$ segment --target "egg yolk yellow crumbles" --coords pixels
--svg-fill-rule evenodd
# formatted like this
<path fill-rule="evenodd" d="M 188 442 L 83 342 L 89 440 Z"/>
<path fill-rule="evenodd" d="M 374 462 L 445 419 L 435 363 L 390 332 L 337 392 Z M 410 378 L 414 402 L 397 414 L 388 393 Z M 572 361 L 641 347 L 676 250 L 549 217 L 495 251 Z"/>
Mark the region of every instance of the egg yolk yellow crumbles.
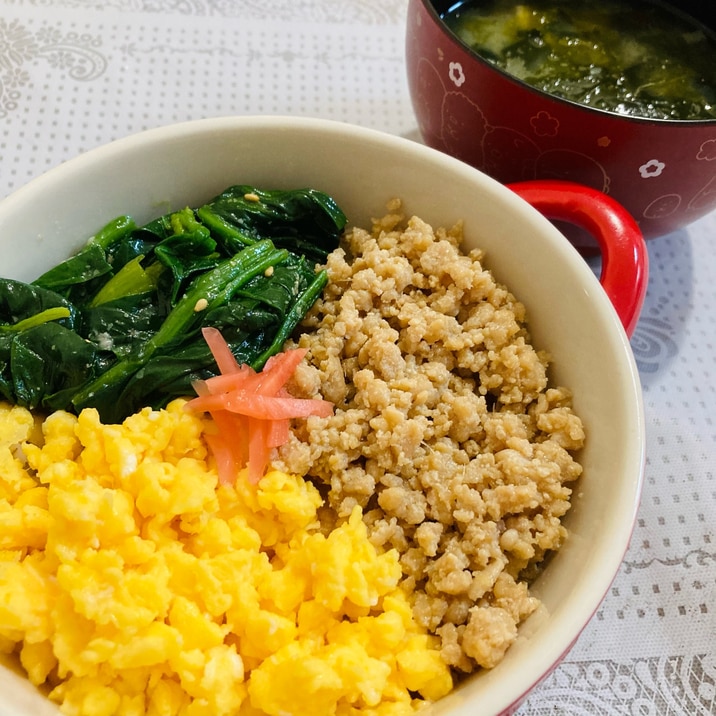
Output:
<path fill-rule="evenodd" d="M 239 478 L 234 486 L 220 485 L 203 436 L 207 423 L 177 399 L 162 411 L 145 409 L 117 425 L 102 425 L 95 410 L 85 409 L 79 416 L 57 411 L 42 421 L 25 409 L 0 403 L 0 652 L 17 657 L 32 683 L 43 689 L 65 714 L 244 715 L 407 714 L 449 692 L 453 681 L 432 637 L 416 624 L 409 601 L 398 585 L 402 573 L 395 550 L 380 553 L 369 543 L 360 508 L 327 535 L 321 531 L 317 514 L 323 502 L 315 486 L 298 476 L 271 470 L 256 487 Z"/>

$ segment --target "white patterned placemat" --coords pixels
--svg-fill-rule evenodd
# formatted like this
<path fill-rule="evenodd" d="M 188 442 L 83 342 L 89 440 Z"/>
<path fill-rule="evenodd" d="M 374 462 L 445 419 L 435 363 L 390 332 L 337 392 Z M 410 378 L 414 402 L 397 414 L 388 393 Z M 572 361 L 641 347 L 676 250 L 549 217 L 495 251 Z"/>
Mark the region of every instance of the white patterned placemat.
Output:
<path fill-rule="evenodd" d="M 188 119 L 235 114 L 292 114 L 336 119 L 418 138 L 404 74 L 403 31 L 406 0 L 0 0 L 0 198 L 61 162 L 100 144 L 147 128 Z M 644 387 L 648 457 L 643 501 L 629 552 L 608 596 L 564 663 L 523 703 L 519 716 L 687 716 L 716 713 L 716 477 L 716 375 L 716 216 L 715 212 L 685 230 L 650 242 L 650 282 L 644 309 L 632 343 Z"/>
<path fill-rule="evenodd" d="M 649 242 L 650 278 L 644 308 L 632 342 L 643 386 L 647 429 L 647 460 L 643 497 L 630 548 L 609 594 L 566 660 L 526 702 L 519 716 L 705 716 L 716 713 L 716 421 L 716 217 L 713 213 L 686 229 Z"/>
<path fill-rule="evenodd" d="M 196 118 L 241 114 L 284 114 L 314 116 L 350 122 L 399 134 L 414 132 L 414 122 L 403 71 L 403 20 L 406 2 L 357 2 L 216 2 L 116 0 L 112 2 L 71 0 L 57 2 L 20 0 L 0 3 L 0 197 L 63 160 L 111 140 L 155 126 Z"/>

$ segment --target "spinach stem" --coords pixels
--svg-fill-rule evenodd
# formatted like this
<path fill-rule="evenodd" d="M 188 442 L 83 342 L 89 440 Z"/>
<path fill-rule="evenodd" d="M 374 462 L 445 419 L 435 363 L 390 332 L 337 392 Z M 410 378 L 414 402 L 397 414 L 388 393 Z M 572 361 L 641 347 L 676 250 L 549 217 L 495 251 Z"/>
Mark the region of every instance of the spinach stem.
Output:
<path fill-rule="evenodd" d="M 113 244 L 123 238 L 137 228 L 135 222 L 131 216 L 124 215 L 116 218 L 109 222 L 89 240 L 89 243 L 97 244 L 105 250 Z"/>
<path fill-rule="evenodd" d="M 49 322 L 69 318 L 71 314 L 70 310 L 66 307 L 59 306 L 46 309 L 38 313 L 21 320 L 13 324 L 0 324 L 0 332 L 19 332 Z"/>
<path fill-rule="evenodd" d="M 256 239 L 240 231 L 233 225 L 221 216 L 217 214 L 207 206 L 201 206 L 197 211 L 197 216 L 206 227 L 214 234 L 229 242 L 229 246 L 235 250 L 239 250 L 239 246 L 247 246 L 256 243 Z"/>
<path fill-rule="evenodd" d="M 282 350 L 283 345 L 298 324 L 320 295 L 328 281 L 328 272 L 324 269 L 316 274 L 315 278 L 298 298 L 287 313 L 270 346 L 252 362 L 251 367 L 255 370 L 260 370 L 269 358 Z"/>

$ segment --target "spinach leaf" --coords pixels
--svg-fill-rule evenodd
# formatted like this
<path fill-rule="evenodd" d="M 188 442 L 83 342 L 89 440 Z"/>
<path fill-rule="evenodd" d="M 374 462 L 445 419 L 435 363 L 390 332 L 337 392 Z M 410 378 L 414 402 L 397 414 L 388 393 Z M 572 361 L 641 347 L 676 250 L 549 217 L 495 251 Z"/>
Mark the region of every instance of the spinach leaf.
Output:
<path fill-rule="evenodd" d="M 63 297 L 54 291 L 41 287 L 10 279 L 0 279 L 0 331 L 11 328 L 20 321 L 25 321 L 43 314 L 46 316 L 49 309 L 61 308 L 65 309 L 65 316 L 59 319 L 58 322 L 70 328 L 74 328 L 77 320 L 77 312 L 74 306 Z"/>
<path fill-rule="evenodd" d="M 39 286 L 69 295 L 71 287 L 111 273 L 112 267 L 108 261 L 105 250 L 97 244 L 90 244 L 82 251 L 49 271 L 34 281 L 34 285 Z"/>
<path fill-rule="evenodd" d="M 43 274 L 32 283 L 37 286 L 53 290 L 60 294 L 68 296 L 71 289 L 75 286 L 105 275 L 112 271 L 112 265 L 107 256 L 107 249 L 129 236 L 136 227 L 133 218 L 126 216 L 121 216 L 106 224 L 95 236 L 91 237 L 83 249 Z"/>
<path fill-rule="evenodd" d="M 37 408 L 58 409 L 66 406 L 71 396 L 94 370 L 96 359 L 96 348 L 73 331 L 57 323 L 46 323 L 16 334 L 3 349 L 7 351 L 1 360 L 3 367 L 3 384 L 10 391 L 17 403 L 32 409 Z"/>
<path fill-rule="evenodd" d="M 238 291 L 236 295 L 258 300 L 275 309 L 277 313 L 281 314 L 285 313 L 300 294 L 308 285 L 315 275 L 315 269 L 307 264 L 304 258 L 289 254 L 286 260 L 281 264 L 274 267 L 270 275 L 259 275 L 255 277 Z"/>
<path fill-rule="evenodd" d="M 215 227 L 232 227 L 236 233 L 222 235 L 228 247 L 235 247 L 239 243 L 268 237 L 279 247 L 283 247 L 317 262 L 323 262 L 336 245 L 336 238 L 345 227 L 346 217 L 332 198 L 326 194 L 315 189 L 283 190 L 263 190 L 247 185 L 236 185 L 227 189 L 197 212 L 199 217 L 207 223 L 217 216 Z"/>
<path fill-rule="evenodd" d="M 281 325 L 276 332 L 270 345 L 260 354 L 251 361 L 246 361 L 256 370 L 261 369 L 269 358 L 279 352 L 284 344 L 298 324 L 318 298 L 328 282 L 328 273 L 324 270 L 315 275 L 313 280 L 285 314 Z"/>
<path fill-rule="evenodd" d="M 138 353 L 156 332 L 165 318 L 165 314 L 157 309 L 155 297 L 153 293 L 126 296 L 100 305 L 83 308 L 81 313 L 82 327 L 82 334 L 101 351 L 110 352 L 117 358 L 121 358 Z"/>
<path fill-rule="evenodd" d="M 191 393 L 193 380 L 211 375 L 217 368 L 200 331 L 206 325 L 221 330 L 238 361 L 259 368 L 277 352 L 327 284 L 327 273 L 315 269 L 337 245 L 347 219 L 331 197 L 313 189 L 263 190 L 247 185 L 235 185 L 201 207 L 169 212 L 139 227 L 126 215 L 109 222 L 76 254 L 54 267 L 30 284 L 0 278 L 0 397 L 32 408 L 73 410 L 95 406 L 104 421 L 118 421 L 145 405 L 161 407 L 174 397 Z"/>
<path fill-rule="evenodd" d="M 158 263 L 151 264 L 146 270 L 142 265 L 143 254 L 129 261 L 102 286 L 89 302 L 90 306 L 95 307 L 125 297 L 140 295 L 154 291 L 157 287 L 163 267 Z"/>
<path fill-rule="evenodd" d="M 132 377 L 139 370 L 160 350 L 175 351 L 188 332 L 196 331 L 201 322 L 201 313 L 208 308 L 213 308 L 230 300 L 235 291 L 252 278 L 286 257 L 287 252 L 278 251 L 269 240 L 256 243 L 231 257 L 212 270 L 199 276 L 166 317 L 156 332 L 140 349 L 138 353 L 122 358 L 103 374 L 83 386 L 72 398 L 72 406 L 78 411 L 86 407 L 96 407 L 103 416 L 116 416 L 118 410 L 125 410 L 125 405 L 119 406 L 117 396 Z"/>
<path fill-rule="evenodd" d="M 114 399 L 112 403 L 104 407 L 102 414 L 105 419 L 118 420 L 128 413 L 135 412 L 145 406 L 156 408 L 163 407 L 174 398 L 193 394 L 192 384 L 194 380 L 211 376 L 214 364 L 213 358 L 204 340 L 199 337 L 182 348 L 173 352 L 154 355 L 124 383 L 113 387 Z"/>
<path fill-rule="evenodd" d="M 159 262 L 171 270 L 173 278 L 173 282 L 170 294 L 172 303 L 177 300 L 189 277 L 215 268 L 222 257 L 215 251 L 216 242 L 205 229 L 204 231 L 167 237 L 155 246 L 155 254 Z"/>

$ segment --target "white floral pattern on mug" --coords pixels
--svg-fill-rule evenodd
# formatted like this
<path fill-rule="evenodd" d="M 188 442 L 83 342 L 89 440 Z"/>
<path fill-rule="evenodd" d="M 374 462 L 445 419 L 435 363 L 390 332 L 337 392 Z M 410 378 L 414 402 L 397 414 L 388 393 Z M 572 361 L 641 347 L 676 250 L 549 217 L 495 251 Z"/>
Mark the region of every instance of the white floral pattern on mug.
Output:
<path fill-rule="evenodd" d="M 461 87 L 464 83 L 466 79 L 464 71 L 460 62 L 450 62 L 449 65 L 448 75 L 450 79 L 457 88 Z"/>
<path fill-rule="evenodd" d="M 656 159 L 652 159 L 639 167 L 639 171 L 642 178 L 651 178 L 660 176 L 665 168 L 666 165 L 662 162 Z"/>

